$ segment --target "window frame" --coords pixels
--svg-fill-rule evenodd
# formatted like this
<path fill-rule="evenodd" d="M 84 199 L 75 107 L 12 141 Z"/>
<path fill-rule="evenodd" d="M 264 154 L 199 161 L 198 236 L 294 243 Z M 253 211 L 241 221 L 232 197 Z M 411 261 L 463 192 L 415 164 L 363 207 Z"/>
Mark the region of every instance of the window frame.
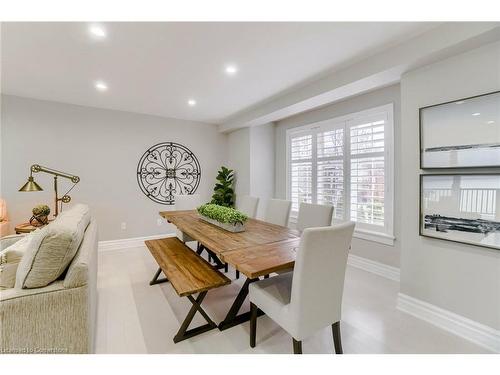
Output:
<path fill-rule="evenodd" d="M 384 227 L 356 222 L 354 237 L 377 242 L 388 245 L 394 245 L 394 137 L 394 102 L 384 105 L 313 123 L 287 129 L 286 134 L 286 198 L 291 200 L 291 169 L 292 165 L 291 154 L 291 139 L 301 135 L 313 134 L 312 153 L 312 192 L 313 202 L 317 201 L 317 177 L 318 160 L 339 160 L 339 157 L 324 157 L 318 158 L 317 151 L 317 134 L 323 132 L 339 128 L 344 128 L 343 161 L 343 177 L 344 181 L 343 190 L 344 215 L 342 219 L 333 219 L 337 221 L 349 220 L 351 212 L 351 160 L 358 158 L 367 157 L 372 154 L 363 154 L 351 155 L 350 144 L 350 133 L 351 127 L 358 125 L 369 117 L 385 115 L 386 119 L 384 127 Z M 297 211 L 291 211 L 291 221 L 296 222 Z"/>

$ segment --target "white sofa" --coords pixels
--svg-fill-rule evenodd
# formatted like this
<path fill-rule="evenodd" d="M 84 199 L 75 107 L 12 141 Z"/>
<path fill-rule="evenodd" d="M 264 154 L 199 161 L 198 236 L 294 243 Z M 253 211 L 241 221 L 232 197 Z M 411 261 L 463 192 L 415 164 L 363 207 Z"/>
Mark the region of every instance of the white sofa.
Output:
<path fill-rule="evenodd" d="M 29 289 L 12 288 L 0 290 L 0 353 L 93 353 L 96 322 L 97 294 L 97 231 L 96 222 L 92 219 L 86 229 L 81 243 L 76 254 L 65 273 L 57 280 L 44 287 Z M 4 248 L 23 236 L 11 236 L 0 240 Z"/>

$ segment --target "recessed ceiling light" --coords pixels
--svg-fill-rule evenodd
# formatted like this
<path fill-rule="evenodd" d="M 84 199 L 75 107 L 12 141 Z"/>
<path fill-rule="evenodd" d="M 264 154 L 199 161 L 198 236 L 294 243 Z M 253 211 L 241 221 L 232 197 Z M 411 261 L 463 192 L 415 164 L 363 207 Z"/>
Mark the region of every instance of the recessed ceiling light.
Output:
<path fill-rule="evenodd" d="M 89 33 L 93 36 L 97 38 L 105 38 L 106 36 L 106 32 L 104 28 L 100 26 L 96 25 L 91 25 L 89 28 Z"/>
<path fill-rule="evenodd" d="M 472 116 L 478 116 L 481 114 L 478 112 L 474 113 L 472 113 Z"/>
<path fill-rule="evenodd" d="M 455 102 L 455 104 L 462 104 L 466 102 L 462 100 L 460 101 Z"/>
<path fill-rule="evenodd" d="M 235 75 L 238 71 L 237 65 L 229 64 L 225 66 L 225 71 L 227 75 Z"/>
<path fill-rule="evenodd" d="M 496 122 L 492 120 L 489 121 L 487 121 L 487 124 L 493 124 Z"/>
<path fill-rule="evenodd" d="M 189 99 L 187 103 L 188 103 L 188 105 L 192 107 L 196 105 L 197 104 L 196 100 L 192 99 Z"/>
<path fill-rule="evenodd" d="M 108 86 L 105 82 L 101 81 L 96 81 L 94 85 L 97 90 L 100 91 L 106 91 L 108 90 Z"/>

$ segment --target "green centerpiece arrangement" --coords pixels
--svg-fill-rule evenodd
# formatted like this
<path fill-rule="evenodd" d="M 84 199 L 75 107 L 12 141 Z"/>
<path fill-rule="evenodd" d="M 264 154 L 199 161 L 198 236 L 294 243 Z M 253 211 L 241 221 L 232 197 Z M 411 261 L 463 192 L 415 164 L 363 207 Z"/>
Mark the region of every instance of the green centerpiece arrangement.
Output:
<path fill-rule="evenodd" d="M 226 230 L 233 232 L 241 232 L 245 230 L 244 225 L 248 218 L 245 214 L 237 210 L 232 208 L 210 203 L 201 206 L 197 208 L 199 214 L 201 219 Z"/>

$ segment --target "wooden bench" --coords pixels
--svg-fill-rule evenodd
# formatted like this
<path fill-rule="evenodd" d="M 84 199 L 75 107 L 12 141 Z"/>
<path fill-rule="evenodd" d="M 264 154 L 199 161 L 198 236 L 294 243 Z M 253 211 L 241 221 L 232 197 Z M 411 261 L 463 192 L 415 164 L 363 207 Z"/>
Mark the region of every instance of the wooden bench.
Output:
<path fill-rule="evenodd" d="M 178 295 L 182 297 L 186 296 L 190 300 L 193 305 L 191 308 L 173 340 L 176 343 L 207 331 L 216 328 L 217 326 L 203 309 L 201 304 L 206 295 L 209 290 L 229 284 L 230 280 L 211 265 L 177 238 L 172 237 L 162 239 L 145 241 L 146 245 L 159 266 L 159 269 L 150 283 L 152 285 L 169 281 Z M 197 311 L 205 318 L 207 324 L 191 329 L 188 328 Z M 166 279 L 157 280 L 161 271 L 166 275 Z M 198 293 L 198 295 L 195 299 L 192 295 Z"/>

